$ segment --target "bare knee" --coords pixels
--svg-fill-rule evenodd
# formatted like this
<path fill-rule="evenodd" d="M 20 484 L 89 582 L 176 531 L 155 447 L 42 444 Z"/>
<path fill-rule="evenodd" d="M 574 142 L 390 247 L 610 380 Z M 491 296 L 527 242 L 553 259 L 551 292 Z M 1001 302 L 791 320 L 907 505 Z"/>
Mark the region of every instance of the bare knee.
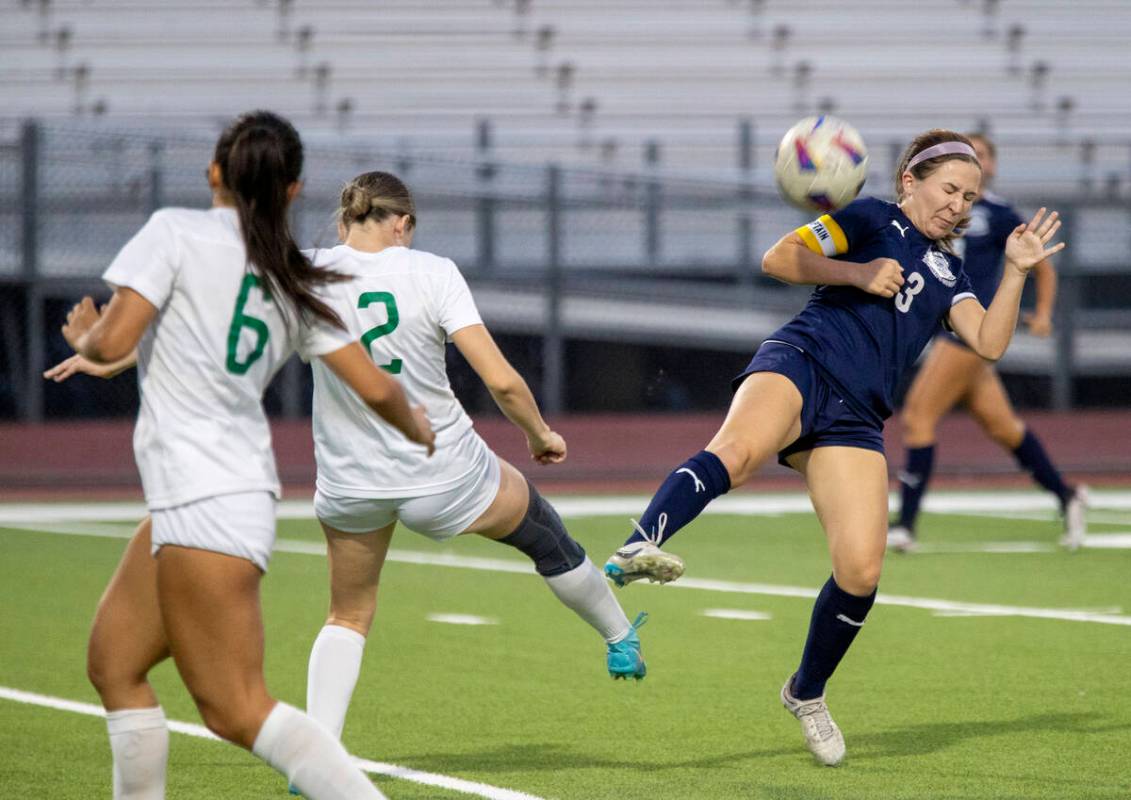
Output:
<path fill-rule="evenodd" d="M 1012 450 L 1019 446 L 1024 436 L 1024 427 L 1019 419 L 1008 417 L 1004 419 L 997 419 L 983 423 L 984 429 L 989 437 L 1002 448 Z"/>
<path fill-rule="evenodd" d="M 872 594 L 877 589 L 882 570 L 882 557 L 874 559 L 864 559 L 839 566 L 835 571 L 835 579 L 838 586 L 847 593 L 862 597 Z"/>
<path fill-rule="evenodd" d="M 728 439 L 720 441 L 714 441 L 707 447 L 723 464 L 727 471 L 731 487 L 736 487 L 742 485 L 752 477 L 761 465 L 761 459 L 751 449 L 748 445 L 738 440 Z"/>
<path fill-rule="evenodd" d="M 914 403 L 910 403 L 902 412 L 900 416 L 900 422 L 903 441 L 906 446 L 917 447 L 929 445 L 935 441 L 937 421 L 927 414 Z"/>
<path fill-rule="evenodd" d="M 119 654 L 115 657 L 106 649 L 93 642 L 88 646 L 87 661 L 87 677 L 108 708 L 124 704 L 117 699 L 127 697 L 141 690 L 148 690 L 147 674 L 151 665 L 130 662 Z"/>

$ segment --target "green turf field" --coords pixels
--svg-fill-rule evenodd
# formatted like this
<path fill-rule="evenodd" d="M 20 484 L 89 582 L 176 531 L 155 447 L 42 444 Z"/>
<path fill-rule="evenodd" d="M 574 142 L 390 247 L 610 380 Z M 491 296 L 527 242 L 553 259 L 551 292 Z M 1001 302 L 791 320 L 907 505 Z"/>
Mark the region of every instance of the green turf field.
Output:
<path fill-rule="evenodd" d="M 704 516 L 668 546 L 688 560 L 687 586 L 632 586 L 617 593 L 629 614 L 645 608 L 652 618 L 641 633 L 650 673 L 640 684 L 611 681 L 604 670 L 603 642 L 554 599 L 533 573 L 411 563 L 406 558 L 453 556 L 525 563 L 517 551 L 470 536 L 443 548 L 402 530 L 392 544 L 404 556 L 385 567 L 379 612 L 344 739 L 356 756 L 544 798 L 770 798 L 787 799 L 1131 798 L 1131 616 L 1131 549 L 1090 549 L 1071 555 L 1050 548 L 1060 530 L 1050 513 L 1034 512 L 1016 518 L 934 514 L 924 517 L 921 529 L 928 551 L 888 558 L 878 606 L 829 688 L 830 707 L 845 733 L 849 756 L 841 769 L 818 768 L 805 750 L 798 725 L 779 705 L 777 692 L 798 661 L 812 603 L 790 587 L 816 590 L 829 574 L 821 536 L 812 514 Z M 92 611 L 124 545 L 122 524 L 69 522 L 41 526 L 56 533 L 0 528 L 0 687 L 97 704 L 83 672 L 85 639 Z M 110 760 L 102 719 L 0 698 L 0 788 L 6 798 L 109 798 Z M 327 601 L 324 559 L 316 554 L 277 552 L 264 585 L 268 684 L 280 698 L 302 706 L 308 648 L 321 625 Z M 169 798 L 288 798 L 280 776 L 232 746 L 174 733 L 171 740 Z M 574 534 L 600 562 L 627 532 L 621 515 L 568 519 Z M 170 720 L 200 721 L 168 663 L 153 676 Z M 392 798 L 456 798 L 470 795 L 378 774 L 374 780 Z M 310 521 L 281 521 L 280 543 L 291 552 L 321 538 Z M 1131 510 L 1093 513 L 1092 533 L 1129 534 Z M 428 622 L 428 614 L 478 615 L 496 623 L 474 626 Z M 703 616 L 707 609 L 760 612 L 770 619 L 746 620 Z"/>

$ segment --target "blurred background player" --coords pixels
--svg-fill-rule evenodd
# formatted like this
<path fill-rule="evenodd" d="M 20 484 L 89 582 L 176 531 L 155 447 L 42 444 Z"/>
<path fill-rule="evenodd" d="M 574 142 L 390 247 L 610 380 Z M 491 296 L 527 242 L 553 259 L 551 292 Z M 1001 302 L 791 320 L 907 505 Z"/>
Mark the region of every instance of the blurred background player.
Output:
<path fill-rule="evenodd" d="M 87 671 L 105 706 L 113 759 L 113 794 L 116 800 L 160 800 L 164 797 L 169 731 L 147 673 L 171 654 L 205 724 L 218 736 L 248 749 L 283 774 L 311 800 L 347 800 L 383 797 L 331 734 L 305 714 L 271 697 L 265 685 L 259 588 L 275 539 L 275 505 L 280 490 L 261 393 L 292 351 L 322 361 L 423 452 L 431 452 L 433 433 L 421 409 L 411 410 L 399 385 L 376 367 L 314 290 L 343 276 L 315 269 L 294 244 L 287 221 L 288 207 L 299 191 L 304 149 L 296 131 L 286 120 L 265 111 L 238 117 L 219 138 L 208 174 L 214 202 L 211 210 L 162 209 L 125 245 L 103 276 L 116 290 L 101 314 L 87 297 L 70 312 L 62 333 L 79 355 L 113 373 L 136 351 L 142 400 L 133 442 L 150 517 L 141 524 L 99 604 L 89 646 Z M 62 380 L 77 367 L 73 360 L 54 375 Z"/>
<path fill-rule="evenodd" d="M 1064 521 L 1063 545 L 1075 551 L 1082 543 L 1086 533 L 1086 487 L 1068 485 L 1049 457 L 1041 441 L 1016 414 L 995 367 L 949 333 L 938 334 L 906 396 L 900 418 L 906 450 L 905 465 L 899 474 L 901 488 L 898 521 L 888 532 L 888 546 L 898 551 L 913 550 L 917 541 L 916 522 L 933 471 L 937 426 L 942 417 L 961 402 L 990 438 L 1010 452 L 1039 485 L 1056 495 Z M 984 171 L 981 192 L 971 211 L 971 222 L 955 245 L 979 302 L 988 306 L 1000 281 L 1008 236 L 1023 220 L 1005 200 L 988 190 L 996 173 L 996 150 L 989 138 L 976 134 L 969 136 Z M 1047 258 L 1034 266 L 1035 308 L 1023 318 L 1031 334 L 1043 337 L 1050 335 L 1057 283 L 1056 270 Z"/>
<path fill-rule="evenodd" d="M 1044 209 L 1008 237 L 1006 272 L 988 310 L 981 306 L 948 243 L 964 228 L 981 183 L 981 171 L 972 144 L 960 133 L 935 129 L 917 136 L 904 151 L 896 172 L 897 205 L 874 198 L 860 199 L 783 237 L 763 257 L 763 272 L 789 283 L 818 285 L 804 310 L 764 341 L 745 371 L 734 380 L 735 395 L 723 425 L 707 447 L 674 470 L 657 491 L 632 535 L 606 564 L 606 574 L 620 585 L 637 579 L 674 580 L 683 572 L 682 560 L 658 548 L 718 496 L 747 481 L 771 455 L 804 475 L 812 502 L 827 537 L 833 572 L 817 596 L 800 665 L 781 690 L 782 704 L 799 720 L 808 747 L 820 764 L 837 765 L 846 755 L 844 738 L 825 704 L 825 685 L 865 622 L 874 600 L 884 556 L 888 501 L 888 476 L 881 431 L 900 380 L 944 321 L 984 358 L 1000 359 L 1012 337 L 1027 271 L 1063 246 L 1046 247 L 1060 226 L 1055 212 L 1045 217 Z"/>
<path fill-rule="evenodd" d="M 607 669 L 614 678 L 644 678 L 645 667 L 635 626 L 629 623 L 603 575 L 569 535 L 556 511 L 512 465 L 497 457 L 478 434 L 450 386 L 445 366 L 445 343 L 450 340 L 484 382 L 499 408 L 524 434 L 533 460 L 553 465 L 566 459 L 566 442 L 546 424 L 525 381 L 506 360 L 483 323 L 464 278 L 451 260 L 410 248 L 416 226 L 416 206 L 407 185 L 389 172 L 370 172 L 355 177 L 342 191 L 339 212 L 341 246 L 311 252 L 315 265 L 352 278 L 328 287 L 323 295 L 378 364 L 395 376 L 411 397 L 427 404 L 436 432 L 436 454 L 430 459 L 369 413 L 355 395 L 322 365 L 315 363 L 313 422 L 317 468 L 315 511 L 327 538 L 332 608 L 311 652 L 308 680 L 308 712 L 339 737 L 360 670 L 365 642 L 376 610 L 379 577 L 397 522 L 438 542 L 472 531 L 516 548 L 529 556 L 555 596 L 599 632 L 607 644 Z"/>

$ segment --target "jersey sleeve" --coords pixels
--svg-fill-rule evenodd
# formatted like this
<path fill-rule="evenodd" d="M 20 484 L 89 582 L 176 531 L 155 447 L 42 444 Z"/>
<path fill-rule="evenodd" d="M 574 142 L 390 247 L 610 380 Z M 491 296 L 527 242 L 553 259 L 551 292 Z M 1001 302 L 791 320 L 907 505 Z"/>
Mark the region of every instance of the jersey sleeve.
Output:
<path fill-rule="evenodd" d="M 357 340 L 348 330 L 338 327 L 318 317 L 307 314 L 307 318 L 298 322 L 293 340 L 295 350 L 305 363 L 313 359 L 335 351 Z M 319 287 L 316 291 L 317 296 L 341 315 L 342 311 L 335 290 L 342 284 L 332 284 Z"/>
<path fill-rule="evenodd" d="M 795 230 L 812 252 L 829 257 L 843 255 L 869 238 L 876 228 L 877 223 L 876 202 L 871 198 L 857 199 L 837 212 L 823 215 L 816 220 Z"/>
<path fill-rule="evenodd" d="M 959 259 L 955 258 L 952 262 L 952 269 L 956 277 L 956 281 L 950 304 L 951 308 L 963 301 L 972 299 L 979 302 L 969 278 L 962 266 Z M 943 329 L 957 335 L 949 320 L 949 311 L 941 319 Z"/>
<path fill-rule="evenodd" d="M 179 267 L 175 232 L 165 213 L 157 210 L 120 251 L 103 274 L 103 279 L 113 288 L 129 288 L 137 292 L 158 309 L 162 308 L 171 295 Z"/>
<path fill-rule="evenodd" d="M 450 268 L 446 282 L 441 290 L 437 319 L 449 342 L 454 333 L 465 327 L 482 323 L 482 319 L 464 277 L 454 263 L 449 261 Z"/>

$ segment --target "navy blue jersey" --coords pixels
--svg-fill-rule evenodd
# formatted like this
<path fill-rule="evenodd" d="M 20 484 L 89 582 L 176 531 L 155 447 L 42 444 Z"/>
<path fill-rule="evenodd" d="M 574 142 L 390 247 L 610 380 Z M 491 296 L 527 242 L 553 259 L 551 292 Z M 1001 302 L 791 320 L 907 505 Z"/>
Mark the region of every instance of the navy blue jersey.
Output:
<path fill-rule="evenodd" d="M 796 231 L 811 249 L 830 258 L 861 264 L 883 256 L 897 260 L 903 268 L 904 285 L 894 298 L 886 298 L 849 286 L 818 285 L 802 312 L 768 338 L 794 345 L 810 355 L 854 408 L 879 421 L 890 417 L 894 392 L 955 303 L 975 297 L 959 258 L 940 250 L 934 241 L 921 234 L 896 205 L 870 197 L 857 200 L 832 215 L 825 215 Z"/>
<path fill-rule="evenodd" d="M 1005 245 L 1009 235 L 1023 221 L 1016 211 L 1001 198 L 991 193 L 985 193 L 972 207 L 970 224 L 963 237 L 955 242 L 957 252 L 962 256 L 964 268 L 972 284 L 975 294 L 982 305 L 988 307 L 1001 279 Z"/>

